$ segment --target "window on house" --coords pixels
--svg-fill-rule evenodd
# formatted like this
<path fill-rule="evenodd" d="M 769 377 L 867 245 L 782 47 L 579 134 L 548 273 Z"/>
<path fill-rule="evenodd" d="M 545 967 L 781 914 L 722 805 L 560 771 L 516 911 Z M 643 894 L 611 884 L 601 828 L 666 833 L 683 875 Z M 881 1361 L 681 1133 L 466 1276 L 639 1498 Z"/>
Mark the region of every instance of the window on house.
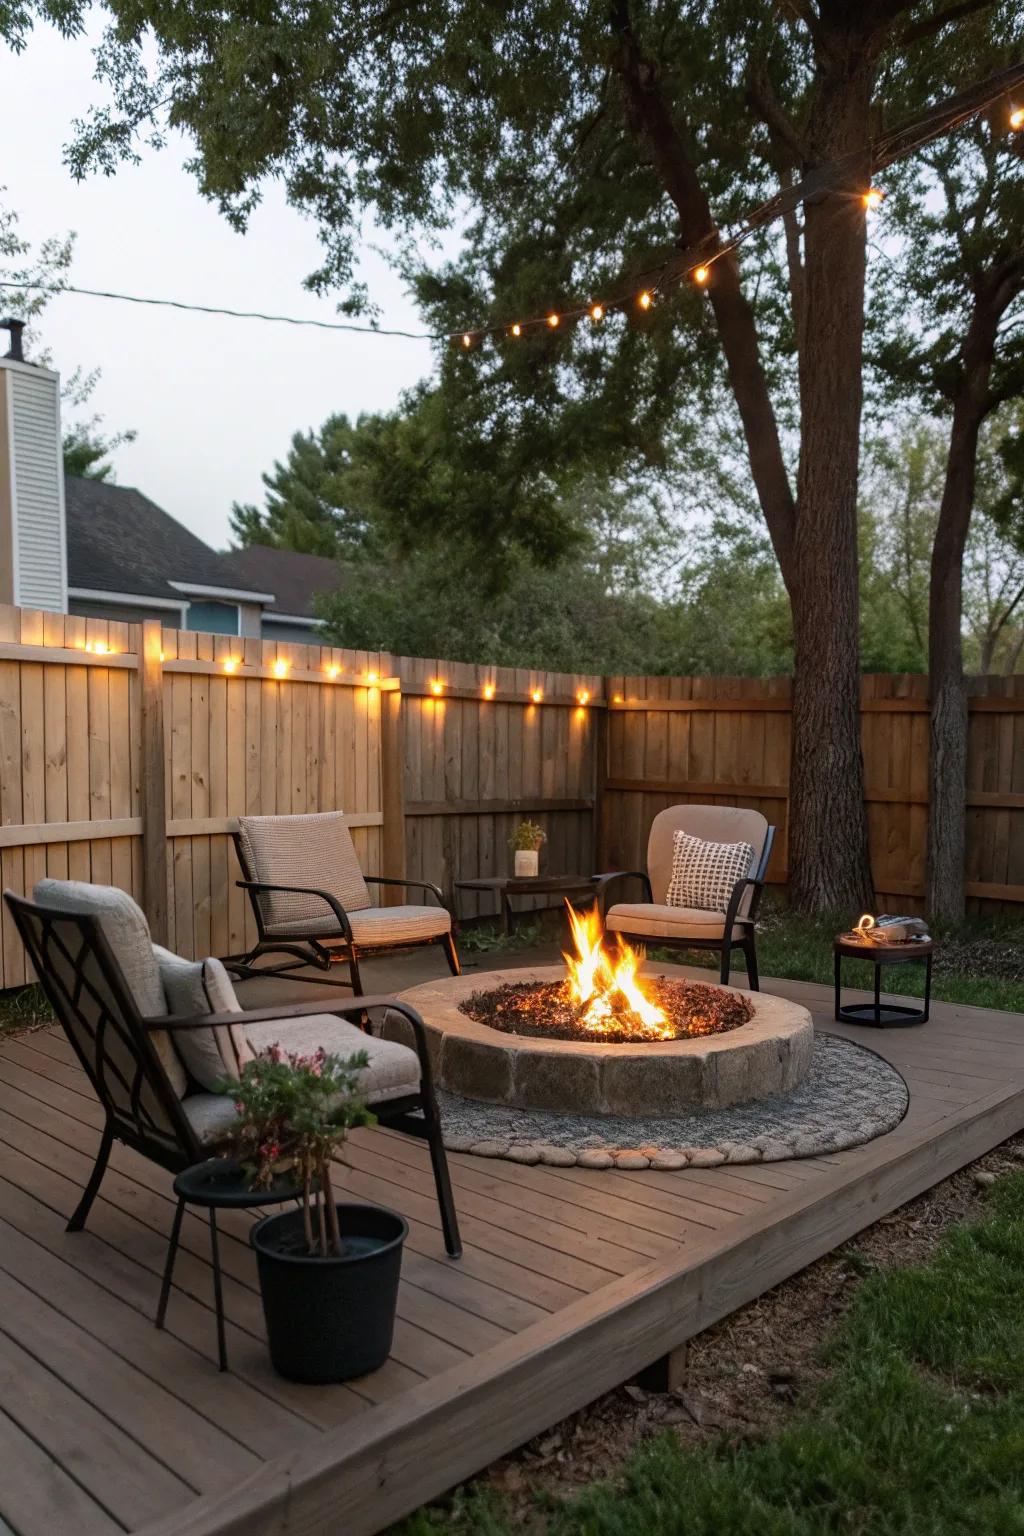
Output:
<path fill-rule="evenodd" d="M 237 604 L 212 601 L 191 601 L 187 613 L 187 630 L 234 635 L 239 635 L 239 609 Z"/>

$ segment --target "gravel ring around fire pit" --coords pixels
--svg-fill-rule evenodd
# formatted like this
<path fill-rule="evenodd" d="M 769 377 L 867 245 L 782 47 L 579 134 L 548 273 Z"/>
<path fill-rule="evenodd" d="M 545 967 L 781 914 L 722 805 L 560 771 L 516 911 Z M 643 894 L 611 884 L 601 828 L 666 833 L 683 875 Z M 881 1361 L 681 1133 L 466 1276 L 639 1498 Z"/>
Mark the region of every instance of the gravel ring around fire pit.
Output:
<path fill-rule="evenodd" d="M 910 1095 L 901 1075 L 872 1050 L 836 1036 L 816 1035 L 810 1067 L 802 1082 L 786 1095 L 718 1111 L 700 1111 L 668 1116 L 595 1116 L 542 1112 L 482 1103 L 438 1090 L 447 1150 L 521 1163 L 606 1169 L 673 1169 L 775 1161 L 833 1153 L 868 1142 L 894 1129 L 906 1113 Z"/>

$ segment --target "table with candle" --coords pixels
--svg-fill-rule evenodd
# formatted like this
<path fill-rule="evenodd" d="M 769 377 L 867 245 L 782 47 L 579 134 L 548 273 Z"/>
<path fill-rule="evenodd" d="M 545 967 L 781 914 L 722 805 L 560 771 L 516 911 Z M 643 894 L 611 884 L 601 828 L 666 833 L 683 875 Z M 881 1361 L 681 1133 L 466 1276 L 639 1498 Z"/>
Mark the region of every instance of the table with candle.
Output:
<path fill-rule="evenodd" d="M 839 1022 L 881 1028 L 906 1027 L 928 1022 L 929 1014 L 933 952 L 933 944 L 922 920 L 911 918 L 875 918 L 866 913 L 851 931 L 837 936 L 834 942 L 835 1018 Z M 881 1001 L 881 980 L 883 967 L 908 963 L 924 964 L 925 980 L 923 1002 L 920 1007 Z M 841 998 L 841 972 L 843 959 L 867 961 L 874 965 L 874 996 L 872 1002 L 843 1004 Z"/>

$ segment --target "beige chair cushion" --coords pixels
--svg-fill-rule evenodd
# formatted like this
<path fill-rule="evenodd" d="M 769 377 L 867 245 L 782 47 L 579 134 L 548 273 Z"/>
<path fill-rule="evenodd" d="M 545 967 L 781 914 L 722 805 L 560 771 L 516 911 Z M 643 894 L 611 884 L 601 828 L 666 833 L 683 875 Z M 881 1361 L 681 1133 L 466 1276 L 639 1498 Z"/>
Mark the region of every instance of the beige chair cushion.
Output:
<path fill-rule="evenodd" d="M 348 913 L 370 907 L 372 903 L 342 811 L 304 815 L 239 817 L 239 836 L 249 877 L 257 881 L 321 889 L 333 895 Z M 268 893 L 258 898 L 265 926 L 269 929 L 285 924 L 305 924 L 326 920 L 332 930 L 336 930 L 336 920 L 321 899 L 300 894 Z"/>
<path fill-rule="evenodd" d="M 146 917 L 132 897 L 119 888 L 46 878 L 36 884 L 32 895 L 38 905 L 53 910 L 98 917 L 104 935 L 119 966 L 129 991 L 141 1015 L 148 1017 L 160 1016 L 169 1011 Z M 149 1037 L 176 1097 L 181 1098 L 187 1090 L 186 1072 L 166 1031 L 153 1031 Z"/>
<path fill-rule="evenodd" d="M 370 1059 L 359 1076 L 359 1086 L 370 1106 L 420 1091 L 420 1064 L 416 1053 L 407 1046 L 366 1033 L 350 1022 L 332 1015 L 323 1014 L 288 1020 L 257 1023 L 246 1026 L 245 1031 L 248 1046 L 257 1054 L 275 1044 L 288 1053 L 310 1055 L 321 1047 L 328 1053 L 345 1058 L 364 1050 Z"/>
<path fill-rule="evenodd" d="M 755 866 L 760 859 L 768 832 L 767 820 L 760 812 L 740 807 L 696 805 L 676 805 L 668 808 L 657 815 L 652 824 L 648 846 L 648 871 L 655 903 L 665 904 L 672 872 L 674 834 L 678 829 L 705 841 L 723 843 L 747 842 L 752 846 Z M 744 917 L 748 911 L 753 892 L 747 890 L 740 904 L 739 913 Z"/>
<path fill-rule="evenodd" d="M 213 1147 L 222 1141 L 237 1117 L 233 1101 L 229 1096 L 207 1092 L 189 1094 L 182 1101 L 182 1108 L 200 1144 Z"/>
<path fill-rule="evenodd" d="M 451 918 L 448 911 L 439 907 L 405 905 L 385 908 L 373 907 L 349 913 L 354 942 L 361 948 L 371 948 L 377 945 L 407 942 L 414 943 L 439 937 L 451 931 Z M 289 937 L 312 936 L 327 940 L 340 937 L 337 921 L 330 915 L 323 919 L 277 924 L 267 930 L 268 937 Z"/>
<path fill-rule="evenodd" d="M 202 961 L 188 961 L 158 946 L 154 947 L 167 1000 L 166 1011 L 182 1016 L 199 1016 L 210 1013 L 242 1011 L 223 963 L 212 957 Z M 174 1044 L 193 1081 L 212 1093 L 224 1080 L 237 1080 L 240 1068 L 252 1055 L 240 1026 L 174 1031 Z"/>
<path fill-rule="evenodd" d="M 660 938 L 683 939 L 719 939 L 724 935 L 725 913 L 663 904 L 625 903 L 610 907 L 604 922 L 607 930 L 650 940 Z M 734 923 L 733 936 L 740 939 L 752 927 L 747 921 Z"/>

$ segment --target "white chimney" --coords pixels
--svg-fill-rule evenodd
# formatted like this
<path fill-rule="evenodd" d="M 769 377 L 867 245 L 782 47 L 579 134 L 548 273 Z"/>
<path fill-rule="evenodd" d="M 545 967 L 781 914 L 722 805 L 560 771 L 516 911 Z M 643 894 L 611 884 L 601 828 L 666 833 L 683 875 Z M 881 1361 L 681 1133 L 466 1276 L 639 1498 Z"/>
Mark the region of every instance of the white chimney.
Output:
<path fill-rule="evenodd" d="M 67 568 L 59 373 L 25 363 L 21 357 L 19 322 L 5 322 L 12 335 L 11 351 L 0 359 L 0 601 L 34 609 L 67 612 Z"/>

